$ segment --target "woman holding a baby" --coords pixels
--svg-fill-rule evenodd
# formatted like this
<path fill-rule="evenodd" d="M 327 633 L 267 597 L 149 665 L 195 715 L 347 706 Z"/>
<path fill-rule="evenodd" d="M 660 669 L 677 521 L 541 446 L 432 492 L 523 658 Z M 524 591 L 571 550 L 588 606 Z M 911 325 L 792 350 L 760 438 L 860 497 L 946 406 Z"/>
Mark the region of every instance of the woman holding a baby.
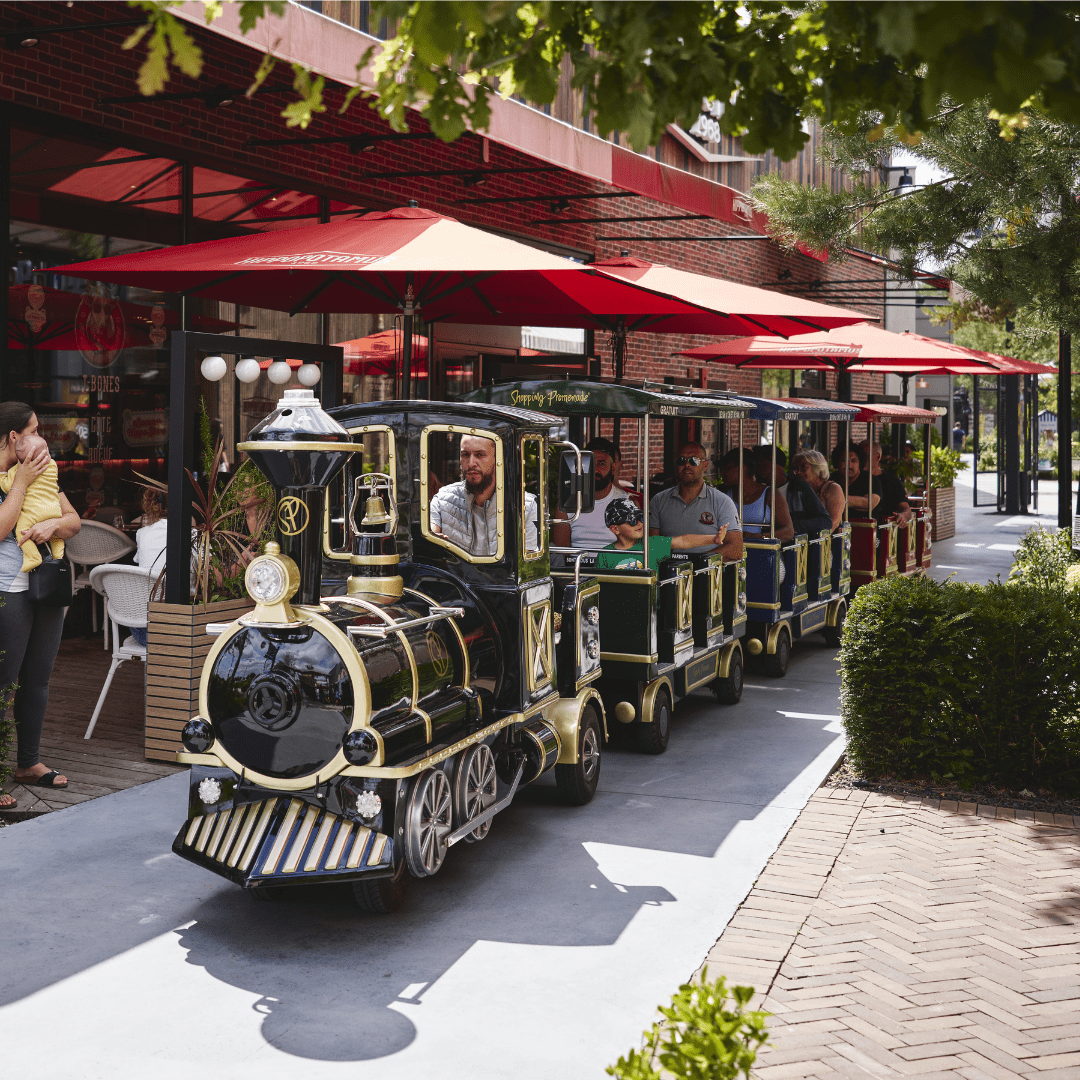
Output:
<path fill-rule="evenodd" d="M 37 435 L 38 421 L 32 407 L 20 402 L 0 402 L 0 695 L 17 684 L 13 702 L 18 748 L 14 779 L 17 784 L 56 788 L 67 787 L 68 779 L 40 762 L 39 750 L 51 674 L 60 643 L 65 612 L 63 608 L 30 605 L 27 596 L 29 572 L 42 561 L 37 545 L 50 545 L 55 556 L 62 552 L 62 541 L 75 535 L 80 529 L 80 517 L 57 485 L 56 467 L 43 440 Z M 0 810 L 15 806 L 17 800 L 7 793 L 0 793 Z"/>

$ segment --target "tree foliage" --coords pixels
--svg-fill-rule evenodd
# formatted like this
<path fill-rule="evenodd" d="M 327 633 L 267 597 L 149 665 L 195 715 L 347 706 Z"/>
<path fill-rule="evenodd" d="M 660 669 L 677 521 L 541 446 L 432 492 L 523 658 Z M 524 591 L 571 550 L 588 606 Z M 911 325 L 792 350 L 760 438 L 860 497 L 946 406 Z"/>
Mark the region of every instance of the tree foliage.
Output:
<path fill-rule="evenodd" d="M 1005 132 L 1016 128 L 1024 105 L 1036 98 L 1051 117 L 1080 123 L 1080 3 L 921 0 L 845 2 L 838 0 L 747 0 L 533 0 L 373 0 L 371 13 L 395 21 L 397 35 L 357 56 L 357 72 L 372 62 L 376 85 L 362 94 L 397 130 L 406 130 L 410 109 L 419 109 L 439 137 L 451 142 L 465 131 L 488 128 L 493 94 L 517 95 L 541 107 L 554 101 L 564 58 L 573 64 L 573 80 L 600 135 L 623 131 L 636 150 L 656 143 L 668 123 L 691 125 L 705 98 L 722 105 L 721 130 L 742 137 L 746 152 L 775 151 L 781 158 L 792 158 L 808 140 L 802 122 L 811 115 L 852 128 L 866 109 L 880 110 L 886 122 L 914 132 L 930 121 L 942 93 L 962 103 L 987 98 Z M 196 78 L 202 69 L 198 48 L 170 10 L 180 0 L 128 0 L 147 14 L 148 22 L 125 45 L 149 44 L 138 80 L 143 94 L 163 89 L 170 63 Z M 305 127 L 322 105 L 322 81 L 293 72 L 298 96 L 283 113 L 289 125 Z M 283 0 L 246 0 L 239 6 L 243 32 L 285 11 Z M 205 0 L 208 23 L 222 14 L 222 0 Z"/>
<path fill-rule="evenodd" d="M 897 257 L 902 273 L 911 273 L 918 265 L 939 264 L 983 307 L 999 316 L 1022 309 L 1034 329 L 1060 328 L 1075 332 L 1080 328 L 1080 309 L 1075 300 L 1080 282 L 1080 211 L 1074 194 L 1080 169 L 1080 125 L 1054 120 L 1036 108 L 1025 108 L 1005 139 L 988 101 L 964 105 L 945 99 L 914 142 L 903 128 L 885 123 L 880 113 L 866 113 L 853 133 L 827 128 L 821 156 L 831 165 L 847 169 L 854 179 L 850 192 L 811 188 L 772 175 L 759 178 L 752 192 L 756 205 L 770 216 L 771 231 L 789 246 L 801 242 L 842 258 L 850 246 L 868 247 Z M 941 180 L 897 193 L 885 178 L 892 152 L 900 148 L 944 174 Z"/>

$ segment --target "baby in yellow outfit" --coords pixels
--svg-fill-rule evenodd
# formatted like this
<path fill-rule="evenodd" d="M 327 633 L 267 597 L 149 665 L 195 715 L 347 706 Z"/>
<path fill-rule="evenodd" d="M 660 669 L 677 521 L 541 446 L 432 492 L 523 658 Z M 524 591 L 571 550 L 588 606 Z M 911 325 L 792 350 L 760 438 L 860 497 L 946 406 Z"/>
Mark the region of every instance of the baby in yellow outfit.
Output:
<path fill-rule="evenodd" d="M 63 516 L 63 510 L 59 501 L 58 467 L 51 458 L 44 472 L 31 483 L 26 493 L 16 526 L 16 538 L 39 522 Z M 43 447 L 47 450 L 47 442 L 38 435 L 26 435 L 19 438 L 15 445 L 17 462 L 21 463 L 34 456 Z M 42 557 L 38 547 L 34 542 L 27 540 L 20 544 L 24 555 L 22 572 L 32 571 L 42 563 Z M 5 495 L 10 492 L 18 468 L 18 463 L 5 473 L 0 474 L 0 489 Z M 55 537 L 48 542 L 54 558 L 62 558 L 64 551 L 64 541 Z"/>

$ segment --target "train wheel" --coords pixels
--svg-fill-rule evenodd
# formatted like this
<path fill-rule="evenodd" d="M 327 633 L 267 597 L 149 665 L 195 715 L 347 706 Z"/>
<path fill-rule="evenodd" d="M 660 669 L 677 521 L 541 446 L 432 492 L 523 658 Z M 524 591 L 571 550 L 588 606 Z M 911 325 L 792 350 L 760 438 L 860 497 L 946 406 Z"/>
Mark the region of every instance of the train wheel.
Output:
<path fill-rule="evenodd" d="M 389 914 L 399 909 L 405 900 L 412 877 L 403 859 L 393 876 L 374 879 L 361 879 L 352 883 L 351 887 L 355 901 L 361 909 L 374 914 Z"/>
<path fill-rule="evenodd" d="M 743 689 L 743 662 L 741 649 L 735 648 L 730 659 L 727 677 L 716 679 L 712 686 L 718 702 L 725 704 L 735 704 L 740 701 Z"/>
<path fill-rule="evenodd" d="M 574 806 L 584 805 L 591 801 L 596 790 L 600 774 L 602 746 L 602 735 L 600 722 L 595 706 L 590 702 L 583 710 L 578 735 L 578 762 L 572 765 L 568 764 L 554 766 L 555 779 L 559 790 L 566 802 Z"/>
<path fill-rule="evenodd" d="M 452 798 L 449 780 L 441 769 L 429 769 L 418 776 L 414 782 L 406 813 L 406 859 L 409 871 L 416 877 L 430 876 L 440 869 L 446 853 L 445 838 L 452 830 Z"/>
<path fill-rule="evenodd" d="M 459 826 L 475 817 L 496 801 L 496 770 L 494 758 L 490 749 L 486 744 L 479 744 L 460 756 L 454 775 L 454 799 L 455 823 Z M 475 842 L 484 838 L 490 830 L 492 822 L 490 818 L 471 832 L 466 838 L 467 842 Z"/>
<path fill-rule="evenodd" d="M 840 645 L 843 627 L 846 620 L 847 608 L 846 601 L 840 600 L 838 606 L 835 626 L 828 626 L 824 628 L 822 632 L 825 640 L 828 645 L 835 647 Z"/>
<path fill-rule="evenodd" d="M 785 625 L 778 632 L 776 643 L 775 653 L 765 655 L 765 670 L 768 675 L 777 678 L 785 676 L 789 665 L 791 645 L 790 633 Z"/>
<path fill-rule="evenodd" d="M 666 750 L 669 739 L 672 708 L 670 694 L 666 687 L 659 687 L 654 700 L 651 722 L 643 722 L 635 726 L 639 750 L 649 754 L 660 754 Z"/>

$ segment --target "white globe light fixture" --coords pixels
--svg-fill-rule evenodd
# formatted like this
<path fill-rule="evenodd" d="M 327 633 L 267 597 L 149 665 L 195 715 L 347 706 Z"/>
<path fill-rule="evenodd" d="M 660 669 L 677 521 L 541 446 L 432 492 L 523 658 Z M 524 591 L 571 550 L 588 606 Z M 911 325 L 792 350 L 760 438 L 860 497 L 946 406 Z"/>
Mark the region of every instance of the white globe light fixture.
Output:
<path fill-rule="evenodd" d="M 236 365 L 234 371 L 237 379 L 243 383 L 248 384 L 257 380 L 261 372 L 261 369 L 257 360 L 253 358 L 249 357 L 240 360 Z"/>
<path fill-rule="evenodd" d="M 287 362 L 280 360 L 272 362 L 267 370 L 267 375 L 271 383 L 280 385 L 290 382 L 292 371 Z"/>
<path fill-rule="evenodd" d="M 304 386 L 309 387 L 315 386 L 319 381 L 321 377 L 321 371 L 318 365 L 309 363 L 303 365 L 298 369 L 297 374 L 298 381 Z"/>
<path fill-rule="evenodd" d="M 214 382 L 221 380 L 227 372 L 227 364 L 223 357 L 219 356 L 208 356 L 202 360 L 200 368 L 202 376 L 209 381 Z"/>

